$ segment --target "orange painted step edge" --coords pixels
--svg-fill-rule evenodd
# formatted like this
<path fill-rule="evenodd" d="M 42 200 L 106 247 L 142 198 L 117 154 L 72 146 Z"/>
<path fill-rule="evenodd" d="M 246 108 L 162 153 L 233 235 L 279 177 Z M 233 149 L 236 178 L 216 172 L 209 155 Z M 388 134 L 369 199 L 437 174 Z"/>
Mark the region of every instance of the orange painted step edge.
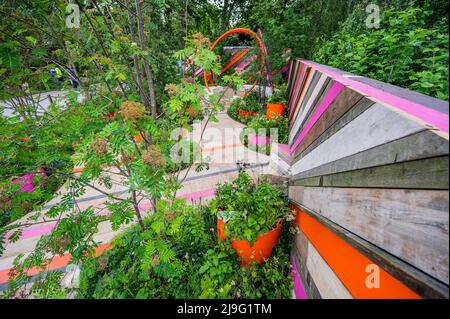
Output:
<path fill-rule="evenodd" d="M 202 149 L 201 151 L 204 152 L 209 152 L 217 150 L 222 150 L 228 148 L 234 148 L 241 147 L 244 145 L 242 144 L 234 143 L 236 144 L 228 144 L 219 146 L 203 148 Z"/>
<path fill-rule="evenodd" d="M 72 172 L 75 173 L 81 173 L 84 169 L 84 167 L 74 167 Z"/>
<path fill-rule="evenodd" d="M 71 254 L 66 254 L 62 256 L 55 256 L 47 267 L 47 271 L 53 270 L 67 266 L 67 265 L 71 258 Z M 105 243 L 95 248 L 95 257 L 100 255 L 106 250 L 112 249 L 110 243 Z M 0 271 L 0 284 L 8 283 L 10 269 Z M 35 268 L 31 269 L 27 271 L 27 276 L 32 276 L 37 274 L 41 271 Z"/>
<path fill-rule="evenodd" d="M 366 272 L 367 265 L 375 265 L 375 263 L 308 214 L 292 204 L 292 207 L 297 213 L 295 222 L 337 276 L 347 288 L 354 298 L 365 299 L 421 299 L 421 297 L 413 291 L 380 267 L 379 268 L 379 288 L 368 288 L 366 285 L 366 279 L 372 272 Z"/>

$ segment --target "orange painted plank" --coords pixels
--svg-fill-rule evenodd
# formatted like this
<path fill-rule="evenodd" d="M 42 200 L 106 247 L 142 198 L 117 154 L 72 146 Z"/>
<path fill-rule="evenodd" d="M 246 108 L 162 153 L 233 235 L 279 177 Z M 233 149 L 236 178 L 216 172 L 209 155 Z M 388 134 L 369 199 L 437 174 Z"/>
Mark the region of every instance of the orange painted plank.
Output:
<path fill-rule="evenodd" d="M 297 207 L 293 206 L 297 213 L 296 218 L 296 223 L 342 282 L 347 288 L 354 298 L 367 299 L 420 299 L 421 297 L 397 279 L 378 266 L 371 260 L 308 214 Z M 366 281 L 373 272 L 373 268 L 366 268 L 370 265 L 375 266 L 379 269 L 379 287 L 373 288 L 367 287 Z"/>
<path fill-rule="evenodd" d="M 64 267 L 69 263 L 72 254 L 66 254 L 62 256 L 55 256 L 47 267 L 47 271 L 49 271 Z M 95 257 L 100 255 L 106 250 L 111 249 L 111 244 L 105 243 L 95 248 Z M 0 271 L 0 284 L 8 283 L 7 282 L 9 278 L 9 273 L 10 269 Z M 28 276 L 36 275 L 41 271 L 36 268 L 32 268 L 26 272 Z"/>
<path fill-rule="evenodd" d="M 296 113 L 295 115 L 295 113 L 300 103 L 299 103 L 307 87 L 307 84 L 310 76 L 313 72 L 312 73 L 312 68 L 310 68 L 306 70 L 306 75 L 305 73 L 304 81 L 301 86 L 299 94 L 296 100 L 297 101 L 294 101 L 293 109 L 289 116 L 289 121 L 291 122 L 295 120 Z"/>
<path fill-rule="evenodd" d="M 250 50 L 251 49 L 244 49 L 233 55 L 230 61 L 226 66 L 221 69 L 221 74 L 223 73 L 235 64 L 245 56 Z"/>

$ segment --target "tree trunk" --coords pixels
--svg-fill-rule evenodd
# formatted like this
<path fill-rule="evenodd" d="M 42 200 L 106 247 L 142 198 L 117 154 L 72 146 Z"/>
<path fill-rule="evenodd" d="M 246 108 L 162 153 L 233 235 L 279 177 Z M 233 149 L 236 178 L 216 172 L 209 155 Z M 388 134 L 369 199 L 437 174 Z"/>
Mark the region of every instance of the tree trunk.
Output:
<path fill-rule="evenodd" d="M 137 84 L 138 82 L 140 96 L 146 109 L 150 110 L 150 102 L 148 97 L 145 91 L 143 83 L 143 76 L 141 71 L 139 67 L 139 64 L 138 59 L 136 55 L 132 55 L 135 72 L 136 74 Z M 136 40 L 134 26 L 134 21 L 129 2 L 129 0 L 125 0 L 125 4 L 127 8 L 128 22 L 131 42 L 136 44 Z"/>
<path fill-rule="evenodd" d="M 152 116 L 155 120 L 157 116 L 156 98 L 155 89 L 152 74 L 148 61 L 147 57 L 144 57 L 144 68 L 147 79 L 150 97 L 150 103 Z M 138 25 L 138 34 L 140 43 L 140 47 L 143 52 L 147 50 L 143 28 L 142 15 L 141 8 L 143 0 L 136 0 L 136 13 Z"/>

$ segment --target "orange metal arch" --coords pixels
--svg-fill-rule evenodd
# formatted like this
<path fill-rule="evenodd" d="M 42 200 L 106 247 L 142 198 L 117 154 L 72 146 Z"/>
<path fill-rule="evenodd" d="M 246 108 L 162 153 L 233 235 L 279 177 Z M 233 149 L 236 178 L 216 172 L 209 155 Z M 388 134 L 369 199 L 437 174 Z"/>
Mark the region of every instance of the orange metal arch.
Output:
<path fill-rule="evenodd" d="M 236 28 L 228 31 L 223 34 L 214 42 L 210 48 L 212 52 L 217 45 L 217 44 L 225 38 L 233 34 L 239 33 L 246 34 L 250 36 L 254 39 L 258 46 L 258 60 L 260 64 L 260 72 L 262 72 L 264 67 L 265 57 L 267 55 L 267 51 L 265 45 L 256 33 L 249 29 L 245 28 Z M 256 79 L 251 86 L 241 97 L 245 97 L 248 93 L 252 91 L 259 81 L 260 80 Z M 204 82 L 206 87 L 209 92 L 212 92 L 208 84 L 208 75 L 205 70 L 204 74 Z"/>

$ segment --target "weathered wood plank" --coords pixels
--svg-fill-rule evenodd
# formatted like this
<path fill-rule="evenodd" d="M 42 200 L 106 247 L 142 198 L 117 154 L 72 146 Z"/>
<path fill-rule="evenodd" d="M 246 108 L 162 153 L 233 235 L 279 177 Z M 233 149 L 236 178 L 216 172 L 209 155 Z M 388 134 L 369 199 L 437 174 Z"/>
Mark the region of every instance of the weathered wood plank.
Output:
<path fill-rule="evenodd" d="M 304 179 L 296 180 L 291 184 L 295 186 L 313 186 L 336 187 L 378 188 L 397 188 L 420 189 L 449 189 L 449 156 L 439 157 L 375 167 L 322 176 L 312 177 Z"/>
<path fill-rule="evenodd" d="M 303 64 L 302 69 L 302 70 L 299 75 L 300 77 L 297 84 L 295 85 L 299 87 L 294 91 L 294 94 L 293 103 L 289 113 L 289 122 L 292 122 L 292 118 L 296 111 L 300 103 L 305 87 L 305 83 L 309 80 L 309 76 L 311 71 L 311 68 Z"/>
<path fill-rule="evenodd" d="M 300 81 L 300 86 L 298 90 L 298 94 L 296 96 L 295 102 L 294 106 L 289 114 L 289 122 L 292 123 L 297 115 L 301 108 L 301 104 L 303 100 L 304 95 L 309 87 L 310 84 L 314 74 L 317 72 L 312 69 L 306 66 L 303 77 Z"/>
<path fill-rule="evenodd" d="M 320 255 L 312 244 L 308 245 L 308 250 L 307 267 L 322 298 L 327 299 L 353 299 L 352 295 L 351 295 L 347 289 L 326 262 Z"/>
<path fill-rule="evenodd" d="M 449 114 L 449 102 L 442 100 L 426 95 L 400 87 L 387 83 L 365 77 L 357 76 L 350 76 L 351 79 L 362 83 L 367 84 L 373 87 L 410 101 L 420 104 L 446 114 Z"/>
<path fill-rule="evenodd" d="M 297 108 L 295 113 L 294 114 L 290 114 L 291 120 L 291 125 L 295 122 L 299 115 L 303 113 L 305 106 L 305 104 L 309 99 L 314 92 L 314 88 L 316 87 L 322 76 L 322 74 L 316 71 L 312 70 L 311 73 L 310 77 L 306 84 L 305 88 L 305 92 L 304 96 L 300 98 L 298 107 Z"/>
<path fill-rule="evenodd" d="M 311 96 L 305 103 L 301 110 L 299 115 L 293 121 L 290 127 L 289 142 L 290 146 L 300 132 L 300 130 L 308 120 L 315 109 L 317 107 L 331 87 L 333 82 L 330 78 L 323 74 L 320 74 L 319 80 L 317 84 L 313 89 Z"/>
<path fill-rule="evenodd" d="M 425 272 L 448 285 L 449 279 L 449 191 L 384 189 L 340 188 L 290 186 L 289 191 L 289 198 L 326 218 Z"/>
<path fill-rule="evenodd" d="M 447 140 L 434 133 L 435 131 L 425 130 L 391 142 L 381 145 L 359 153 L 317 167 L 300 173 L 294 176 L 293 180 L 317 176 L 333 174 L 348 171 L 396 163 L 446 155 L 449 155 L 449 144 Z"/>
<path fill-rule="evenodd" d="M 292 114 L 291 125 L 292 126 L 298 118 L 300 116 L 304 113 L 305 109 L 306 102 L 310 99 L 311 95 L 316 94 L 315 91 L 316 86 L 321 82 L 322 74 L 316 71 L 312 70 L 311 73 L 310 79 L 305 85 L 305 94 L 300 98 L 298 107 L 295 113 L 296 114 Z"/>
<path fill-rule="evenodd" d="M 317 288 L 311 275 L 307 268 L 306 263 L 299 254 L 299 251 L 294 246 L 291 251 L 291 254 L 296 264 L 300 277 L 305 289 L 308 299 L 322 299 L 321 295 Z"/>
<path fill-rule="evenodd" d="M 423 126 L 406 118 L 398 113 L 379 104 L 375 104 L 370 108 L 344 127 L 330 138 L 300 160 L 294 163 L 292 167 L 292 173 L 295 175 L 319 166 L 363 151 L 389 142 L 423 130 Z"/>
<path fill-rule="evenodd" d="M 424 298 L 436 299 L 440 298 L 449 299 L 449 294 L 448 286 L 416 268 L 381 249 L 344 228 L 317 213 L 307 209 L 306 207 L 296 202 L 290 201 L 296 206 L 314 218 L 324 226 L 378 265 L 391 275 L 401 281 L 408 287 Z"/>
<path fill-rule="evenodd" d="M 309 242 L 307 238 L 301 229 L 297 229 L 297 233 L 295 236 L 295 246 L 299 253 L 299 255 L 302 261 L 306 263 L 306 261 L 308 257 L 308 248 Z"/>
<path fill-rule="evenodd" d="M 315 140 L 327 129 L 332 125 L 357 103 L 363 98 L 363 96 L 348 88 L 344 88 L 340 94 L 330 105 L 315 124 L 309 132 L 303 139 L 298 146 L 295 152 L 295 156 L 301 153 Z"/>
<path fill-rule="evenodd" d="M 297 154 L 295 161 L 297 161 L 313 150 L 319 145 L 329 138 L 341 129 L 350 122 L 360 115 L 370 107 L 376 103 L 368 98 L 363 98 L 347 112 L 337 121 L 332 125 L 312 143 L 302 152 Z"/>

